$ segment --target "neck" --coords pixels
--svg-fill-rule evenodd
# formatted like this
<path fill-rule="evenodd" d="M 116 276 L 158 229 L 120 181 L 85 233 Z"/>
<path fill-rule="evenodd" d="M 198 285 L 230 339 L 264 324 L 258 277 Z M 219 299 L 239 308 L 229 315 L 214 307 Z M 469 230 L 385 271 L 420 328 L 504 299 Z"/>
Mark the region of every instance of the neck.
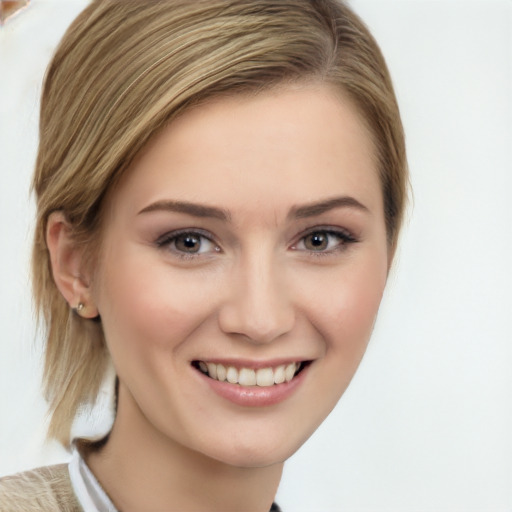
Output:
<path fill-rule="evenodd" d="M 90 468 L 119 511 L 127 512 L 135 510 L 155 511 L 168 510 L 216 512 L 268 512 L 274 499 L 283 469 L 283 462 L 266 467 L 235 467 L 209 457 L 176 442 L 153 427 L 140 412 L 134 414 L 135 403 L 126 405 L 120 401 L 116 419 L 107 443 L 100 451 L 89 454 L 86 458 Z"/>

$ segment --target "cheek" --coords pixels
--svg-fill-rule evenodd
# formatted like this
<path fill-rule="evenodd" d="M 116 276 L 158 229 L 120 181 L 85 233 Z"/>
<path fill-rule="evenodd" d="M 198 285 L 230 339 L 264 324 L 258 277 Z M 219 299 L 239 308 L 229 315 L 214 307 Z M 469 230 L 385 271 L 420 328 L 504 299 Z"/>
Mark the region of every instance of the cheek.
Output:
<path fill-rule="evenodd" d="M 358 362 L 363 354 L 372 331 L 387 279 L 387 260 L 370 253 L 367 258 L 362 258 L 348 264 L 336 275 L 326 275 L 322 280 L 317 281 L 319 293 L 311 303 L 315 305 L 312 318 L 312 322 L 325 340 L 325 348 L 327 352 L 343 355 L 343 364 L 351 364 L 351 355 Z"/>
<path fill-rule="evenodd" d="M 172 352 L 178 349 L 181 343 L 210 313 L 211 303 L 200 298 L 210 291 L 203 279 L 200 288 L 198 278 L 189 276 L 186 280 L 178 273 L 162 263 L 149 264 L 135 251 L 120 251 L 121 258 L 117 258 L 115 264 L 106 260 L 100 278 L 101 287 L 98 291 L 97 301 L 104 326 L 107 344 L 115 360 L 124 358 L 128 351 L 142 359 L 151 358 L 152 353 Z"/>

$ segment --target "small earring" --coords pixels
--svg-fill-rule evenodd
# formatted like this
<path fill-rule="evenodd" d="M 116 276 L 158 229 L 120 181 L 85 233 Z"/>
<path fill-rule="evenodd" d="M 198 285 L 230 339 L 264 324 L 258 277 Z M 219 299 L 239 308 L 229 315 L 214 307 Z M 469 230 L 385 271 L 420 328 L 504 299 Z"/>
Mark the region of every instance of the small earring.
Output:
<path fill-rule="evenodd" d="M 85 307 L 84 303 L 80 302 L 79 302 L 77 306 L 74 308 L 72 308 L 73 312 L 74 312 L 80 316 L 81 316 L 80 314 L 83 310 Z"/>

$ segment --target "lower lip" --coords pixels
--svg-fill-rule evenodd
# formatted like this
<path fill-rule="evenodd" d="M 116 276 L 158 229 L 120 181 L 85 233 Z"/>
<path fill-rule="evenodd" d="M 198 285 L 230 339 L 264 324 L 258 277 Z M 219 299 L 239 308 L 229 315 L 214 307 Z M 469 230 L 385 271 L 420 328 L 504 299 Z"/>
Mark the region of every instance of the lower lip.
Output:
<path fill-rule="evenodd" d="M 302 383 L 309 368 L 308 364 L 301 372 L 294 377 L 291 381 L 266 387 L 254 386 L 243 386 L 213 379 L 196 370 L 199 376 L 203 378 L 214 392 L 223 398 L 237 405 L 247 407 L 262 407 L 274 405 L 284 401 L 294 393 Z"/>

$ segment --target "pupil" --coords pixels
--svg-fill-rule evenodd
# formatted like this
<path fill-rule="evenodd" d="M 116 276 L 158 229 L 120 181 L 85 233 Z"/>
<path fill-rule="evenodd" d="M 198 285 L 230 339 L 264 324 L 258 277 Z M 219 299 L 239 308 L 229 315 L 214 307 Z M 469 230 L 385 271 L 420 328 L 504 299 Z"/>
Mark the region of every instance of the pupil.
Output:
<path fill-rule="evenodd" d="M 197 252 L 199 249 L 199 241 L 198 237 L 191 235 L 183 235 L 177 239 L 176 244 L 177 248 L 184 251 L 189 252 Z"/>
<path fill-rule="evenodd" d="M 309 248 L 314 249 L 326 249 L 328 240 L 326 234 L 324 233 L 318 232 L 320 233 L 314 233 L 310 235 L 308 240 L 309 244 Z"/>
<path fill-rule="evenodd" d="M 317 246 L 321 246 L 324 242 L 324 238 L 323 235 L 321 235 L 315 234 L 317 235 L 313 235 L 312 240 L 313 245 Z"/>

